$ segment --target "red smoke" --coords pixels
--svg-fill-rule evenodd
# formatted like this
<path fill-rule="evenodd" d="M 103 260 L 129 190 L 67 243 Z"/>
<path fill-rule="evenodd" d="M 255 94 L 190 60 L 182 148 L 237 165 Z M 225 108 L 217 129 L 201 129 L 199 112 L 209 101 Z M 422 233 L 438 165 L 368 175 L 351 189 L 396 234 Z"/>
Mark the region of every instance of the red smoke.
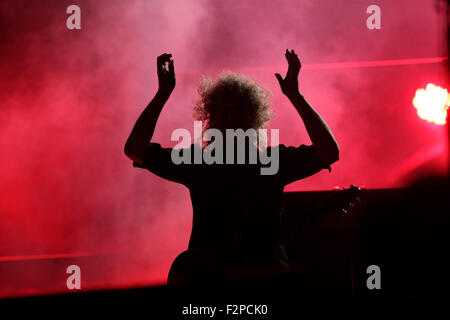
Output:
<path fill-rule="evenodd" d="M 135 168 L 123 153 L 123 146 L 134 122 L 156 90 L 156 56 L 166 51 L 173 54 L 177 76 L 177 88 L 160 116 L 154 139 L 167 146 L 171 145 L 170 134 L 176 128 L 192 128 L 192 109 L 200 74 L 214 75 L 224 69 L 247 73 L 273 92 L 272 100 L 277 116 L 269 126 L 280 129 L 280 142 L 291 146 L 309 142 L 305 129 L 295 110 L 281 93 L 273 73 L 286 71 L 284 52 L 286 48 L 295 48 L 305 66 L 300 75 L 300 90 L 328 123 L 339 142 L 341 155 L 331 174 L 324 171 L 311 178 L 290 185 L 287 190 L 331 189 L 335 185 L 359 184 L 370 188 L 400 186 L 404 183 L 398 173 L 403 164 L 419 150 L 426 150 L 445 143 L 442 132 L 417 118 L 410 102 L 415 90 L 429 82 L 444 86 L 444 69 L 440 63 L 385 65 L 359 65 L 352 62 L 384 61 L 434 58 L 441 62 L 442 34 L 433 1 L 377 1 L 382 13 L 382 29 L 369 31 L 365 26 L 367 1 L 350 0 L 343 3 L 331 0 L 309 1 L 232 0 L 228 1 L 104 0 L 99 1 L 7 0 L 0 3 L 0 151 L 0 257 L 83 253 L 97 257 L 92 260 L 82 257 L 59 260 L 57 267 L 45 259 L 28 268 L 29 259 L 19 268 L 17 262 L 0 260 L 0 296 L 64 290 L 66 263 L 79 263 L 83 270 L 84 288 L 144 285 L 164 282 L 172 260 L 187 247 L 192 215 L 188 191 L 184 188 Z M 81 9 L 81 30 L 68 30 L 65 23 L 67 6 L 76 3 Z M 316 68 L 324 63 L 344 68 Z"/>

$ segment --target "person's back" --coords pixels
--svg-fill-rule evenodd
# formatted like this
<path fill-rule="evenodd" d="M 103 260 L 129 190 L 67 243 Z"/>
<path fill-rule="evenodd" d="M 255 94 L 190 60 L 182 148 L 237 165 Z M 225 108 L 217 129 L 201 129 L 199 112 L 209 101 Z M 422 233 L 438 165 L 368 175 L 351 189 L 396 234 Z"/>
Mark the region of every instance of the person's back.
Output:
<path fill-rule="evenodd" d="M 212 250 L 222 250 L 228 254 L 231 260 L 234 254 L 238 261 L 230 261 L 231 264 L 254 265 L 265 263 L 275 264 L 280 257 L 281 236 L 280 231 L 280 217 L 282 206 L 282 198 L 283 186 L 277 175 L 261 175 L 260 164 L 217 164 L 213 165 L 202 165 L 194 170 L 196 178 L 188 185 L 193 205 L 193 225 L 189 248 L 208 248 Z"/>

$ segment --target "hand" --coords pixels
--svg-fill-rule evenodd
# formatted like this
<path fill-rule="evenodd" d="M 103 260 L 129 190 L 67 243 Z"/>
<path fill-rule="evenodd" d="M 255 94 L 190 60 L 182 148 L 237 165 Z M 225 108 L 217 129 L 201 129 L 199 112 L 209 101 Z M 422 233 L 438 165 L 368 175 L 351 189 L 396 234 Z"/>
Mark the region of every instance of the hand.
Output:
<path fill-rule="evenodd" d="M 296 53 L 292 49 L 290 52 L 287 48 L 285 55 L 288 62 L 288 70 L 284 80 L 281 75 L 277 73 L 275 75 L 280 85 L 282 91 L 288 98 L 293 97 L 297 94 L 299 94 L 298 83 L 298 75 L 301 67 L 301 63 Z"/>
<path fill-rule="evenodd" d="M 159 89 L 160 92 L 170 95 L 173 90 L 174 90 L 176 81 L 175 76 L 174 67 L 174 63 L 171 58 L 172 54 L 165 53 L 157 57 L 157 69 Z M 168 70 L 167 67 L 167 62 L 168 64 Z"/>

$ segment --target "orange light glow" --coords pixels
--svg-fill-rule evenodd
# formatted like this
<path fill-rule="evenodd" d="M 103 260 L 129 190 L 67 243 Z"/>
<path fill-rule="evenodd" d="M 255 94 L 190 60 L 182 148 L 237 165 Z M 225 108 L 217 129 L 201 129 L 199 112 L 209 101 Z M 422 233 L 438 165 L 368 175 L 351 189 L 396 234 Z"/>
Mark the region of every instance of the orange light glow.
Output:
<path fill-rule="evenodd" d="M 420 118 L 439 125 L 444 125 L 446 122 L 447 109 L 449 108 L 450 100 L 449 94 L 446 89 L 440 87 L 430 83 L 428 83 L 425 89 L 418 89 L 412 101 L 413 105 L 417 109 L 417 113 Z"/>

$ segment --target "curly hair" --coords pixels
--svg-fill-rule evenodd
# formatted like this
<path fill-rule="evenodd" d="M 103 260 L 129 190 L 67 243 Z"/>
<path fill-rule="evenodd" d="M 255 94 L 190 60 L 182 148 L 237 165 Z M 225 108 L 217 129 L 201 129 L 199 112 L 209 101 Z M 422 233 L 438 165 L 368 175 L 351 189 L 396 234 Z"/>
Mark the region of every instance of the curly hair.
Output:
<path fill-rule="evenodd" d="M 198 91 L 200 97 L 196 102 L 194 109 L 194 118 L 203 122 L 204 129 L 214 128 L 219 130 L 224 133 L 226 129 L 236 129 L 240 128 L 244 130 L 252 128 L 256 130 L 264 127 L 267 122 L 273 116 L 273 112 L 270 107 L 270 92 L 262 88 L 254 81 L 242 75 L 233 72 L 225 71 L 220 74 L 216 79 L 202 77 Z"/>

